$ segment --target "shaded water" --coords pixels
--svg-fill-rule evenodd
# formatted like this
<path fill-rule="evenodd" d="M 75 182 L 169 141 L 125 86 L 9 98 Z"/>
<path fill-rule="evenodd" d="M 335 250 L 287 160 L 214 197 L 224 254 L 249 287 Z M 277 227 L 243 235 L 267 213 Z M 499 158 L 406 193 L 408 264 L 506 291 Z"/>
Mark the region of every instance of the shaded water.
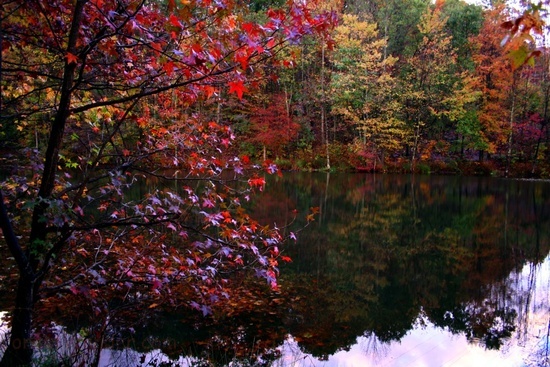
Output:
<path fill-rule="evenodd" d="M 286 173 L 283 178 L 271 177 L 265 192 L 254 200 L 252 210 L 259 221 L 283 227 L 292 221 L 294 210 L 306 214 L 310 207 L 320 207 L 320 213 L 313 222 L 299 233 L 297 242 L 288 244 L 283 251 L 294 260 L 281 266 L 280 292 L 253 295 L 248 304 L 240 302 L 240 313 L 232 313 L 230 303 L 218 322 L 187 322 L 179 315 L 168 315 L 164 320 L 136 331 L 117 345 L 102 351 L 102 365 L 134 366 L 163 361 L 176 365 L 209 365 L 292 366 L 548 366 L 548 333 L 550 329 L 550 259 L 550 183 L 486 178 L 390 175 L 302 173 Z M 294 228 L 306 226 L 300 214 Z M 242 289 L 255 289 L 244 281 Z"/>
<path fill-rule="evenodd" d="M 295 205 L 302 210 L 308 206 L 321 206 L 321 214 L 314 226 L 301 234 L 299 243 L 289 247 L 288 251 L 294 262 L 283 273 L 283 279 L 308 279 L 317 292 L 308 296 L 311 304 L 300 327 L 290 329 L 291 345 L 315 365 L 326 365 L 318 360 L 329 359 L 328 365 L 351 366 L 375 364 L 383 360 L 383 366 L 414 365 L 442 366 L 484 365 L 484 360 L 500 365 L 505 358 L 511 366 L 545 365 L 550 315 L 548 286 L 550 265 L 547 259 L 550 243 L 550 184 L 542 182 L 460 177 L 321 174 L 297 174 L 273 184 L 270 189 L 289 199 L 268 201 L 282 207 L 269 209 L 266 213 L 281 213 Z M 468 364 L 467 359 L 474 352 L 479 362 Z"/>
<path fill-rule="evenodd" d="M 541 182 L 480 178 L 392 175 L 286 173 L 283 178 L 272 178 L 252 209 L 259 221 L 284 226 L 292 220 L 294 210 L 305 214 L 310 207 L 320 207 L 320 214 L 312 224 L 300 233 L 298 242 L 289 244 L 284 250 L 294 261 L 281 267 L 281 292 L 255 302 L 251 309 L 237 316 L 227 314 L 226 323 L 189 327 L 171 320 L 159 327 L 155 338 L 164 338 L 172 348 L 160 348 L 175 358 L 182 351 L 179 361 L 188 365 L 205 359 L 215 364 L 227 363 L 235 355 L 239 356 L 238 365 L 307 366 L 540 366 L 547 365 L 549 305 L 550 262 L 547 258 L 550 246 L 550 183 Z M 139 342 L 156 340 L 146 333 Z"/>

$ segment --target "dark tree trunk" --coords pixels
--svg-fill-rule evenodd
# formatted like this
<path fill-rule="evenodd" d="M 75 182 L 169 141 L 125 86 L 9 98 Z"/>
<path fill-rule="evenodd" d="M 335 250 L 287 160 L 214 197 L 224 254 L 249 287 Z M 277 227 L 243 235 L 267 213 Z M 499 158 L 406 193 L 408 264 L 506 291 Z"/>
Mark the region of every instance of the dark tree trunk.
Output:
<path fill-rule="evenodd" d="M 34 290 L 34 280 L 28 276 L 22 275 L 19 280 L 17 288 L 16 303 L 15 308 L 12 314 L 13 315 L 10 342 L 8 347 L 0 363 L 0 367 L 11 367 L 28 366 L 31 364 L 33 352 L 31 342 L 32 312 L 34 301 L 33 288 Z"/>

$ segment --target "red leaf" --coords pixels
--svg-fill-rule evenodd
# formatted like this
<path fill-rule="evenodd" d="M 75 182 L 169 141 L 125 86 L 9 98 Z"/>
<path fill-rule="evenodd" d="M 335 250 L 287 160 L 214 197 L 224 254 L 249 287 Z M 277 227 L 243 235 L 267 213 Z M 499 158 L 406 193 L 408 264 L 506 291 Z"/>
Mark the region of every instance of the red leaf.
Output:
<path fill-rule="evenodd" d="M 252 23 L 243 23 L 242 26 L 243 30 L 251 37 L 253 38 L 258 36 L 260 32 L 259 29 L 256 24 Z"/>
<path fill-rule="evenodd" d="M 203 49 L 201 45 L 202 44 L 196 43 L 191 46 L 192 51 L 196 53 L 199 53 L 203 51 Z"/>
<path fill-rule="evenodd" d="M 248 90 L 244 84 L 243 81 L 239 80 L 237 81 L 232 81 L 228 83 L 229 87 L 229 93 L 233 93 L 237 94 L 238 98 L 242 100 L 243 93 L 247 91 L 249 91 Z"/>
<path fill-rule="evenodd" d="M 68 64 L 76 64 L 78 61 L 78 56 L 75 55 L 69 52 L 67 52 L 66 56 L 65 54 L 65 59 L 66 59 Z"/>
<path fill-rule="evenodd" d="M 139 23 L 144 25 L 148 25 L 149 23 L 146 17 L 145 18 L 142 14 L 138 14 L 135 16 L 135 20 Z"/>
<path fill-rule="evenodd" d="M 163 65 L 163 68 L 169 76 L 173 73 L 175 68 L 175 64 L 171 61 L 169 61 Z"/>
<path fill-rule="evenodd" d="M 173 14 L 171 14 L 169 18 L 169 21 L 174 27 L 181 28 L 181 25 L 177 17 Z"/>
<path fill-rule="evenodd" d="M 246 70 L 248 66 L 248 57 L 246 54 L 240 53 L 235 55 L 235 61 L 239 62 L 241 64 L 241 68 L 244 70 Z"/>
<path fill-rule="evenodd" d="M 159 43 L 153 42 L 150 43 L 151 48 L 157 52 L 158 52 L 162 51 L 162 47 Z"/>
<path fill-rule="evenodd" d="M 256 177 L 258 178 L 252 178 L 247 181 L 252 188 L 257 187 L 262 191 L 265 184 L 265 182 L 264 178 L 260 177 Z"/>
<path fill-rule="evenodd" d="M 276 44 L 276 42 L 275 38 L 271 38 L 268 42 L 266 46 L 267 46 L 268 50 L 269 49 L 273 48 Z"/>
<path fill-rule="evenodd" d="M 93 4 L 98 8 L 100 9 L 102 8 L 104 3 L 103 0 L 93 0 L 92 3 Z"/>
<path fill-rule="evenodd" d="M 216 88 L 212 86 L 208 85 L 204 86 L 203 85 L 203 89 L 205 93 L 207 98 L 209 98 L 216 93 Z"/>

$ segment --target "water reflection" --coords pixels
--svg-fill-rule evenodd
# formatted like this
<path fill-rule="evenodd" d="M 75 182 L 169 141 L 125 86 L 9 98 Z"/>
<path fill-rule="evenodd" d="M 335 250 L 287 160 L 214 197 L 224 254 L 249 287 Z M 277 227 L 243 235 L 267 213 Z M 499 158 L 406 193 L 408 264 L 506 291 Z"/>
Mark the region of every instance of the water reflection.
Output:
<path fill-rule="evenodd" d="M 251 209 L 261 222 L 283 226 L 292 220 L 294 210 L 305 214 L 310 207 L 320 207 L 320 214 L 314 223 L 299 234 L 299 241 L 288 245 L 284 250 L 294 261 L 281 267 L 281 290 L 274 293 L 250 279 L 240 279 L 233 298 L 216 308 L 215 319 L 188 318 L 181 314 L 170 314 L 128 334 L 112 332 L 109 347 L 102 352 L 102 365 L 134 366 L 163 361 L 186 366 L 197 365 L 312 366 L 541 366 L 548 365 L 550 259 L 550 183 L 482 178 L 387 175 L 286 173 L 283 178 L 271 177 L 267 188 Z M 71 330 L 78 331 L 82 325 L 73 325 Z"/>
<path fill-rule="evenodd" d="M 439 327 L 432 323 L 426 313 L 420 312 L 414 324 L 414 328 L 398 341 L 383 343 L 372 333 L 368 332 L 357 338 L 356 343 L 347 349 L 336 352 L 325 360 L 321 360 L 310 354 L 304 353 L 297 342 L 290 337 L 282 347 L 281 365 L 291 366 L 408 366 L 425 366 L 429 367 L 444 366 L 549 366 L 548 349 L 549 313 L 548 314 L 550 275 L 550 258 L 548 258 L 539 266 L 526 265 L 522 271 L 510 275 L 507 281 L 516 285 L 518 294 L 529 297 L 527 304 L 525 298 L 519 297 L 509 302 L 509 307 L 521 309 L 525 312 L 525 319 L 517 321 L 517 330 L 512 333 L 510 338 L 503 340 L 500 350 L 484 348 L 479 340 L 472 342 L 461 333 L 457 333 L 450 327 Z"/>
<path fill-rule="evenodd" d="M 387 345 L 400 340 L 424 323 L 445 330 L 487 350 L 501 348 L 513 334 L 525 340 L 528 316 L 534 290 L 534 277 L 526 279 L 522 272 L 523 266 L 538 267 L 548 253 L 550 242 L 550 187 L 547 183 L 503 180 L 487 178 L 350 175 L 297 174 L 272 183 L 271 189 L 275 196 L 284 191 L 287 200 L 265 198 L 269 205 L 258 204 L 257 211 L 267 206 L 266 217 L 279 213 L 278 222 L 284 222 L 286 213 L 295 207 L 302 211 L 311 206 L 321 206 L 321 215 L 315 227 L 301 234 L 300 242 L 287 249 L 295 262 L 283 270 L 283 277 L 293 285 L 304 281 L 303 293 L 308 294 L 308 303 L 303 310 L 300 304 L 293 304 L 293 313 L 307 315 L 307 322 L 288 327 L 302 351 L 322 359 L 354 345 L 356 336 L 371 339 L 371 345 Z M 548 302 L 538 306 L 548 312 Z"/>
<path fill-rule="evenodd" d="M 544 333 L 548 326 L 548 262 L 542 263 L 550 249 L 550 187 L 548 183 L 504 180 L 485 178 L 351 175 L 347 174 L 310 174 L 296 173 L 273 179 L 253 210 L 265 222 L 275 222 L 282 226 L 292 219 L 292 211 L 306 212 L 309 207 L 320 206 L 321 212 L 314 225 L 300 234 L 300 241 L 284 249 L 294 262 L 282 268 L 282 290 L 265 301 L 253 297 L 252 308 L 243 307 L 238 315 L 220 316 L 222 322 L 196 327 L 192 334 L 171 333 L 161 324 L 163 339 L 179 334 L 177 345 L 189 355 L 202 356 L 216 364 L 228 363 L 224 356 L 239 355 L 260 365 L 309 366 L 366 366 L 457 365 L 479 365 L 486 361 L 497 361 L 519 367 L 521 359 L 538 361 L 534 365 L 540 365 L 545 356 L 536 354 L 545 350 Z M 475 364 L 467 362 L 475 357 Z"/>

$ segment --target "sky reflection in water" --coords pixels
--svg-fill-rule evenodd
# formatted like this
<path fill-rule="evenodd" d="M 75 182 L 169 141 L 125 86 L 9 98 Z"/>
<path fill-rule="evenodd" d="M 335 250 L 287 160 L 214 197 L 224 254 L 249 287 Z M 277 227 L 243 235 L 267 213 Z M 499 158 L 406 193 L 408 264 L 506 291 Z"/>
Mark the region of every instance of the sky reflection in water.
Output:
<path fill-rule="evenodd" d="M 386 344 L 380 342 L 374 337 L 359 337 L 356 343 L 347 351 L 339 351 L 323 361 L 303 352 L 291 335 L 280 348 L 282 356 L 270 365 L 274 367 L 425 367 L 469 367 L 473 366 L 494 367 L 536 367 L 548 366 L 548 336 L 550 317 L 549 309 L 550 283 L 550 256 L 538 266 L 526 265 L 520 273 L 510 275 L 508 280 L 516 284 L 518 293 L 524 291 L 530 294 L 528 312 L 523 315 L 525 320 L 499 350 L 489 350 L 478 344 L 468 342 L 465 334 L 453 334 L 446 330 L 436 327 L 424 316 L 419 316 L 414 329 L 399 341 Z M 108 366 L 115 362 L 119 366 L 139 360 L 141 354 L 128 351 L 114 351 L 104 350 L 102 357 L 102 366 Z M 170 361 L 159 350 L 148 353 L 147 360 Z M 193 366 L 197 360 L 183 356 L 178 362 L 183 366 Z M 533 287 L 529 293 L 529 282 L 534 279 Z M 517 304 L 518 309 L 526 306 Z"/>
<path fill-rule="evenodd" d="M 293 208 L 305 213 L 310 206 L 321 206 L 321 213 L 311 227 L 299 235 L 300 242 L 285 248 L 294 261 L 281 270 L 282 280 L 289 292 L 287 303 L 269 303 L 269 308 L 254 307 L 252 318 L 227 318 L 223 328 L 207 328 L 200 336 L 193 329 L 187 334 L 175 319 L 159 330 L 149 330 L 152 340 L 162 342 L 164 337 L 184 355 L 173 365 L 192 366 L 204 361 L 185 355 L 190 342 L 182 339 L 183 334 L 197 342 L 195 356 L 202 355 L 206 335 L 218 336 L 225 331 L 229 350 L 241 342 L 252 343 L 268 337 L 283 355 L 268 366 L 299 366 L 454 367 L 477 366 L 519 367 L 550 366 L 546 358 L 550 314 L 549 309 L 550 259 L 548 253 L 550 193 L 548 184 L 478 178 L 341 175 L 287 175 L 284 179 L 269 184 L 270 190 L 262 194 L 256 210 L 263 223 L 286 223 Z M 142 347 L 141 351 L 104 349 L 101 354 L 101 366 L 138 366 L 156 360 L 151 366 L 170 359 L 160 351 Z M 506 316 L 512 334 L 493 332 L 495 339 L 477 340 L 461 331 L 465 330 L 481 338 L 485 329 L 498 328 L 501 315 Z M 231 339 L 236 327 L 242 328 L 249 339 Z M 148 335 L 142 335 L 143 339 L 136 338 L 137 346 L 148 344 Z M 500 345 L 500 349 L 487 350 L 484 345 Z M 449 312 L 458 312 L 456 318 L 448 319 Z M 529 262 L 547 257 L 535 266 Z M 313 356 L 326 355 L 327 361 Z M 231 361 L 230 366 L 243 365 Z M 446 325 L 444 329 L 433 324 Z"/>
<path fill-rule="evenodd" d="M 290 337 L 281 348 L 284 356 L 274 366 L 357 367 L 465 367 L 469 366 L 498 367 L 549 366 L 546 351 L 548 344 L 548 336 L 550 317 L 549 307 L 550 303 L 550 255 L 543 263 L 533 269 L 531 265 L 526 265 L 521 273 L 511 275 L 509 279 L 518 285 L 518 291 L 528 291 L 529 281 L 534 276 L 535 282 L 531 294 L 531 302 L 527 316 L 527 324 L 515 331 L 499 350 L 490 350 L 474 343 L 469 343 L 464 334 L 454 335 L 448 331 L 434 326 L 421 316 L 417 321 L 418 326 L 398 342 L 383 344 L 374 338 L 360 337 L 349 351 L 341 351 L 329 357 L 328 361 L 321 361 L 310 355 L 302 353 L 294 340 Z M 517 305 L 519 309 L 523 305 Z"/>

